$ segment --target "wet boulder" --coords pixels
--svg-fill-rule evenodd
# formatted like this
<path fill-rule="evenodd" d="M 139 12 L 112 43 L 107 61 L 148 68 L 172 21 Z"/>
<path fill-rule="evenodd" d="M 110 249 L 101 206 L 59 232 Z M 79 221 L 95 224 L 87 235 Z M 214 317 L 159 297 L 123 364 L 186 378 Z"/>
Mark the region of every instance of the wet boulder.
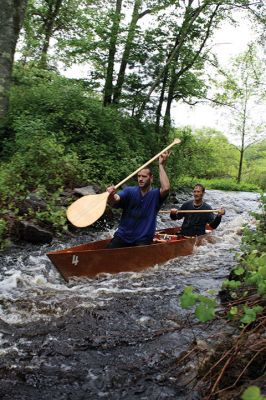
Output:
<path fill-rule="evenodd" d="M 99 190 L 93 186 L 92 185 L 88 185 L 88 186 L 78 188 L 74 188 L 73 190 L 73 194 L 82 196 L 89 195 L 93 195 L 99 193 Z"/>
<path fill-rule="evenodd" d="M 29 242 L 33 244 L 42 244 L 49 243 L 53 240 L 53 235 L 50 231 L 39 226 L 35 223 L 31 221 L 18 221 L 16 229 L 18 238 L 25 241 Z"/>
<path fill-rule="evenodd" d="M 26 197 L 26 199 L 19 204 L 18 205 L 20 212 L 21 215 L 25 214 L 31 209 L 35 211 L 42 211 L 47 209 L 47 205 L 46 202 L 33 192 Z"/>

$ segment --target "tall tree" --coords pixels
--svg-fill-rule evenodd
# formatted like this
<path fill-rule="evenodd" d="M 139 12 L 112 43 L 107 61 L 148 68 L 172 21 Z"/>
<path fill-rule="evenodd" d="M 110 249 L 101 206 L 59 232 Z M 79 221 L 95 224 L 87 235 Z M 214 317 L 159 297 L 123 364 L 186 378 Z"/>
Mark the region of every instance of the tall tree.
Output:
<path fill-rule="evenodd" d="M 218 28 L 220 22 L 226 18 L 230 18 L 232 11 L 240 7 L 244 10 L 251 11 L 254 15 L 254 10 L 260 11 L 261 1 L 255 4 L 245 0 L 238 0 L 234 1 L 230 0 L 204 0 L 200 1 L 192 0 L 181 1 L 178 9 L 179 17 L 177 21 L 175 30 L 169 32 L 170 37 L 176 36 L 174 46 L 165 45 L 168 52 L 165 56 L 165 62 L 160 64 L 160 70 L 156 66 L 157 74 L 147 87 L 142 103 L 139 109 L 138 116 L 142 117 L 146 112 L 152 99 L 154 103 L 154 97 L 161 91 L 159 102 L 156 113 L 156 117 L 157 125 L 160 118 L 160 112 L 163 107 L 163 102 L 166 103 L 164 119 L 164 131 L 167 136 L 171 123 L 171 109 L 173 101 L 182 98 L 179 93 L 183 91 L 179 83 L 184 83 L 184 78 L 188 71 L 193 71 L 193 68 L 198 61 L 208 57 L 206 49 L 207 41 L 212 36 L 214 29 Z M 169 25 L 172 15 L 165 22 Z M 193 87 L 191 87 L 191 94 L 193 97 Z M 190 49 L 190 54 L 187 50 Z M 202 65 L 202 72 L 204 65 Z"/>
<path fill-rule="evenodd" d="M 58 61 L 59 57 L 64 50 L 63 49 L 68 47 L 68 41 L 71 36 L 74 38 L 79 34 L 84 37 L 88 29 L 87 16 L 90 10 L 89 6 L 92 0 L 28 0 L 28 6 L 24 26 L 24 36 L 23 45 L 20 51 L 25 62 L 32 60 L 36 61 L 41 68 L 47 68 L 50 62 L 53 58 L 53 53 L 56 54 L 56 61 Z M 67 56 L 64 63 L 68 64 Z"/>
<path fill-rule="evenodd" d="M 139 113 L 140 118 L 142 116 L 145 109 L 146 105 L 150 98 L 152 93 L 157 87 L 160 83 L 163 76 L 166 70 L 167 70 L 174 60 L 177 60 L 179 54 L 192 28 L 194 23 L 202 12 L 203 12 L 208 5 L 208 2 L 201 4 L 195 8 L 191 8 L 194 0 L 189 0 L 187 5 L 184 6 L 184 10 L 183 15 L 181 13 L 181 17 L 183 20 L 181 27 L 177 31 L 176 36 L 175 43 L 169 55 L 168 55 L 164 65 L 159 72 L 156 78 L 150 87 L 141 106 Z"/>
<path fill-rule="evenodd" d="M 264 90 L 266 79 L 264 68 L 264 64 L 258 56 L 257 50 L 255 45 L 251 43 L 246 51 L 235 59 L 229 71 L 223 71 L 223 80 L 218 82 L 219 92 L 216 97 L 219 103 L 226 105 L 230 108 L 232 131 L 239 144 L 237 146 L 240 153 L 238 173 L 236 182 L 240 183 L 242 174 L 244 155 L 247 148 L 251 145 L 261 140 L 265 137 L 266 127 L 266 122 L 265 115 L 260 113 L 260 106 L 264 97 Z M 260 118 L 255 118 L 258 114 Z"/>
<path fill-rule="evenodd" d="M 63 0 L 51 0 L 47 1 L 47 10 L 46 15 L 43 19 L 43 25 L 44 35 L 43 42 L 41 47 L 40 66 L 44 68 L 48 67 L 47 66 L 47 56 L 54 29 L 55 29 L 56 20 L 57 20 L 59 15 Z"/>
<path fill-rule="evenodd" d="M 184 83 L 183 78 L 187 76 L 188 71 L 191 71 L 199 60 L 202 62 L 201 68 L 205 67 L 202 61 L 201 55 L 209 38 L 211 35 L 213 26 L 217 25 L 217 16 L 220 5 L 218 4 L 205 16 L 201 17 L 200 27 L 195 24 L 197 26 L 191 26 L 190 33 L 187 38 L 187 44 L 183 46 L 182 50 L 177 52 L 171 67 L 171 74 L 169 78 L 168 92 L 167 96 L 165 113 L 164 118 L 163 131 L 165 136 L 167 137 L 171 126 L 171 112 L 172 104 L 174 100 L 178 101 L 183 96 L 184 90 L 182 90 L 182 85 L 180 85 L 180 81 Z M 195 87 L 191 85 L 189 94 L 191 98 L 196 93 Z M 197 40 L 198 44 L 197 43 L 198 48 L 191 46 L 191 42 L 196 41 L 196 35 L 198 36 Z M 180 31 L 185 28 L 187 21 L 186 14 Z M 196 78 L 194 82 L 195 85 Z"/>
<path fill-rule="evenodd" d="M 15 51 L 20 31 L 23 21 L 27 4 L 27 0 L 1 0 L 0 19 L 0 119 L 4 118 L 7 114 L 8 110 L 8 99 L 11 82 L 11 78 Z"/>
<path fill-rule="evenodd" d="M 121 18 L 121 0 L 116 0 L 116 6 L 115 17 L 113 20 L 110 36 L 110 42 L 108 62 L 107 71 L 107 75 L 105 83 L 104 98 L 104 104 L 112 102 L 116 104 L 120 103 L 124 83 L 126 78 L 126 70 L 129 63 L 133 61 L 132 54 L 134 54 L 135 44 L 141 34 L 141 29 L 137 28 L 141 19 L 147 15 L 155 14 L 162 10 L 166 9 L 176 1 L 172 0 L 166 0 L 162 1 L 154 0 L 147 0 L 146 2 L 142 0 L 134 0 L 132 13 L 131 16 L 130 21 L 124 29 L 126 33 L 126 37 L 123 39 L 119 37 L 119 25 Z M 116 47 L 117 43 L 120 45 L 121 61 L 119 59 L 115 59 Z M 116 84 L 113 83 L 114 77 L 114 66 L 116 62 L 118 72 L 116 82 Z"/>
<path fill-rule="evenodd" d="M 114 91 L 113 103 L 119 103 L 120 98 L 123 84 L 124 83 L 126 67 L 128 62 L 129 57 L 132 44 L 135 34 L 137 23 L 140 18 L 140 14 L 139 14 L 141 6 L 142 6 L 142 0 L 135 0 L 134 7 L 131 20 L 129 25 L 127 38 L 126 41 L 124 50 L 121 62 L 116 85 Z"/>
<path fill-rule="evenodd" d="M 110 34 L 110 40 L 108 56 L 107 67 L 103 97 L 103 104 L 106 105 L 112 103 L 113 85 L 113 80 L 115 60 L 116 49 L 118 38 L 119 28 L 121 17 L 122 0 L 116 0 L 116 5 L 114 14 L 112 20 L 112 26 Z"/>

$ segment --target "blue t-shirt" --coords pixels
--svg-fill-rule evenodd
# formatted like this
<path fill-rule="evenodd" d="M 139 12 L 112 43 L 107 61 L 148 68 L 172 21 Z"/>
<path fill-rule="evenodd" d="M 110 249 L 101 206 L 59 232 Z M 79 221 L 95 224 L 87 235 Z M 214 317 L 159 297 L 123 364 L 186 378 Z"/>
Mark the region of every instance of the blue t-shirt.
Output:
<path fill-rule="evenodd" d="M 159 189 L 152 189 L 143 196 L 139 187 L 137 186 L 129 186 L 118 193 L 120 200 L 118 207 L 123 209 L 121 220 L 115 235 L 118 236 L 127 243 L 132 243 L 149 240 L 152 241 L 156 227 L 156 216 L 165 198 L 161 198 Z"/>

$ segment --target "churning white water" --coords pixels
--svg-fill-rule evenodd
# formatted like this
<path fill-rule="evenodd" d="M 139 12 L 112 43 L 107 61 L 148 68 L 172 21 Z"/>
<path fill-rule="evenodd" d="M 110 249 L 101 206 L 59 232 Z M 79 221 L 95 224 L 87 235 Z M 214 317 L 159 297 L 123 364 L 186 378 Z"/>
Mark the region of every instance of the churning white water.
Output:
<path fill-rule="evenodd" d="M 8 323 L 21 323 L 50 317 L 54 313 L 59 316 L 69 312 L 69 308 L 92 306 L 100 302 L 105 301 L 119 293 L 130 293 L 134 296 L 138 292 L 147 292 L 151 291 L 155 293 L 166 290 L 177 279 L 182 281 L 187 276 L 194 286 L 199 286 L 199 280 L 195 275 L 206 271 L 210 272 L 209 277 L 215 287 L 219 287 L 220 283 L 216 273 L 223 278 L 234 263 L 234 253 L 238 251 L 241 238 L 241 230 L 244 225 L 253 223 L 251 212 L 258 210 L 258 194 L 243 192 L 224 192 L 216 190 L 206 191 L 205 200 L 214 208 L 225 207 L 226 213 L 214 234 L 211 242 L 206 243 L 206 246 L 197 247 L 193 255 L 178 258 L 140 273 L 123 273 L 116 275 L 107 275 L 92 279 L 84 279 L 67 283 L 62 278 L 45 255 L 52 248 L 47 245 L 38 247 L 33 245 L 11 251 L 1 257 L 0 264 L 0 297 L 1 301 L 0 318 Z M 157 229 L 176 225 L 176 221 L 171 221 L 168 215 L 162 214 L 158 216 Z M 68 247 L 76 243 L 74 239 L 71 243 L 63 243 L 57 242 L 52 245 L 53 249 Z M 99 232 L 97 240 L 113 235 L 113 231 Z M 163 280 L 167 274 L 172 277 L 173 282 Z M 82 237 L 84 241 L 90 240 L 90 235 Z M 215 270 L 215 275 L 212 280 L 211 276 Z"/>

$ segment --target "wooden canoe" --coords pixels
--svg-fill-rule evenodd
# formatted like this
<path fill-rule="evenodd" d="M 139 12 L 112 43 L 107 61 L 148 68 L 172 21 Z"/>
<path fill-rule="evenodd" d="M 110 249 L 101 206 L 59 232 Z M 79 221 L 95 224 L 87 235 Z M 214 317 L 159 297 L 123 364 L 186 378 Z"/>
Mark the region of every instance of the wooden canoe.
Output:
<path fill-rule="evenodd" d="M 94 277 L 100 273 L 115 273 L 131 271 L 140 271 L 146 268 L 154 266 L 175 258 L 178 256 L 185 256 L 191 254 L 196 243 L 200 237 L 191 237 L 175 236 L 178 232 L 178 228 L 168 228 L 156 232 L 153 244 L 142 246 L 109 249 L 105 248 L 111 239 L 90 242 L 80 245 L 47 253 L 47 255 L 57 269 L 66 281 L 74 277 Z"/>

